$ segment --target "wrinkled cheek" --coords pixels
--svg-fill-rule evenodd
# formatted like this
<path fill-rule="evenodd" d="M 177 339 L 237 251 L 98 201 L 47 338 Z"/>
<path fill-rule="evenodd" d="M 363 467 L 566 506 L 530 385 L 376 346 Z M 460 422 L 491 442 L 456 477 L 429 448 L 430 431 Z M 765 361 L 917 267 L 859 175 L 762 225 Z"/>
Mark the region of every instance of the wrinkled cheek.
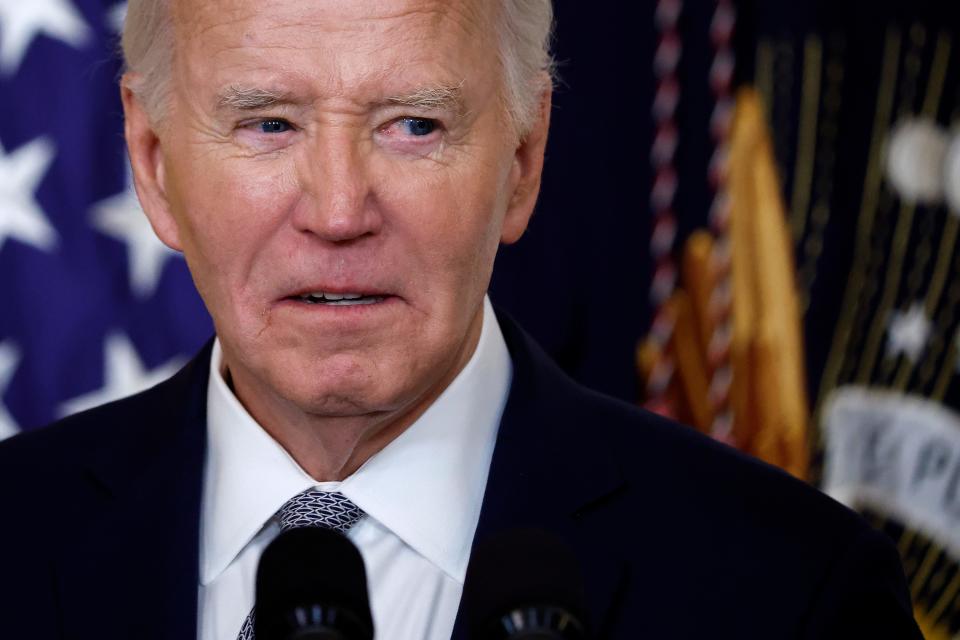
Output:
<path fill-rule="evenodd" d="M 472 212 L 471 219 L 465 221 L 465 229 L 461 231 L 465 254 L 469 257 L 475 268 L 474 273 L 481 276 L 484 272 L 488 271 L 497 249 L 501 233 L 503 212 L 498 210 L 499 204 L 496 199 L 485 194 L 478 194 L 477 198 L 472 202 L 464 206 L 463 210 Z"/>
<path fill-rule="evenodd" d="M 261 332 L 268 321 L 269 265 L 274 262 L 268 257 L 272 242 L 282 221 L 284 201 L 267 185 L 259 186 L 258 181 L 235 180 L 215 181 L 215 189 L 197 187 L 185 216 L 188 225 L 187 258 L 196 283 L 214 318 L 223 329 L 236 328 L 247 336 Z"/>

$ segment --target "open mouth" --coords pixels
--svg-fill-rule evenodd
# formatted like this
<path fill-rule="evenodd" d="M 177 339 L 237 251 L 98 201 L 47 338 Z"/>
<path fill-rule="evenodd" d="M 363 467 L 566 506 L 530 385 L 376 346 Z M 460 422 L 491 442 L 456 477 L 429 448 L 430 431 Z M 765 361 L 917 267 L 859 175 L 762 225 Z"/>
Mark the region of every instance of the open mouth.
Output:
<path fill-rule="evenodd" d="M 382 295 L 366 295 L 358 293 L 345 293 L 312 292 L 290 297 L 290 299 L 312 305 L 316 304 L 334 306 L 345 306 L 368 305 L 377 303 L 382 301 L 387 297 Z"/>

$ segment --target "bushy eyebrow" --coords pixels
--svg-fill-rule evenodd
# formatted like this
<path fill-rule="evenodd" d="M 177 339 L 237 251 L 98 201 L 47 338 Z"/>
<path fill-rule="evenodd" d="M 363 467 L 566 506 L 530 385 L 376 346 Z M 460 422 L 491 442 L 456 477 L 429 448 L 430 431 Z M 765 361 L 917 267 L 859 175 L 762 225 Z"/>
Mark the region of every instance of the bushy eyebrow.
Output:
<path fill-rule="evenodd" d="M 289 104 L 298 102 L 287 93 L 260 88 L 230 85 L 217 95 L 217 108 L 240 111 L 255 111 L 274 107 L 280 104 Z"/>
<path fill-rule="evenodd" d="M 418 109 L 440 111 L 449 111 L 459 116 L 465 114 L 465 99 L 461 85 L 440 86 L 422 87 L 409 93 L 390 96 L 377 103 L 383 105 L 398 105 Z M 218 110 L 249 111 L 258 111 L 286 104 L 300 104 L 304 101 L 286 92 L 257 87 L 249 87 L 238 85 L 230 85 L 218 93 L 216 102 Z"/>
<path fill-rule="evenodd" d="M 457 115 L 462 115 L 465 111 L 465 100 L 461 85 L 452 85 L 450 86 L 424 87 L 404 95 L 391 96 L 385 101 L 389 104 L 399 105 L 417 109 L 450 111 Z"/>

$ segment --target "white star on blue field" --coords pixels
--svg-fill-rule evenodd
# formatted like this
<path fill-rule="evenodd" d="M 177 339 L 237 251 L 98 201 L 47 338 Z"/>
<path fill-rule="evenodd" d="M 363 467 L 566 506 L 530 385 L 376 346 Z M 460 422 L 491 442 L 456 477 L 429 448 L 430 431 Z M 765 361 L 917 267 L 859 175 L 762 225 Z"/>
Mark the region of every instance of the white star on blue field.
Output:
<path fill-rule="evenodd" d="M 212 333 L 212 326 L 180 256 L 163 245 L 154 235 L 132 191 L 122 132 L 122 111 L 117 83 L 121 63 L 116 53 L 126 5 L 115 0 L 0 0 L 0 135 L 0 295 L 5 302 L 0 307 L 0 439 L 49 422 L 65 414 L 141 390 L 172 374 Z"/>

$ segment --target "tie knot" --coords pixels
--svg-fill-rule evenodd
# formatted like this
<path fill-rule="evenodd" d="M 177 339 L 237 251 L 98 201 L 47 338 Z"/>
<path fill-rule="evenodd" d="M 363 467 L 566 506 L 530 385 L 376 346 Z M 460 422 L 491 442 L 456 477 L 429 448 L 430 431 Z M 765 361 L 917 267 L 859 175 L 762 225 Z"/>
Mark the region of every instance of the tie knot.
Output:
<path fill-rule="evenodd" d="M 326 492 L 311 488 L 298 494 L 286 502 L 276 514 L 282 531 L 303 527 L 317 527 L 333 529 L 345 534 L 364 514 L 362 510 L 340 493 Z"/>

